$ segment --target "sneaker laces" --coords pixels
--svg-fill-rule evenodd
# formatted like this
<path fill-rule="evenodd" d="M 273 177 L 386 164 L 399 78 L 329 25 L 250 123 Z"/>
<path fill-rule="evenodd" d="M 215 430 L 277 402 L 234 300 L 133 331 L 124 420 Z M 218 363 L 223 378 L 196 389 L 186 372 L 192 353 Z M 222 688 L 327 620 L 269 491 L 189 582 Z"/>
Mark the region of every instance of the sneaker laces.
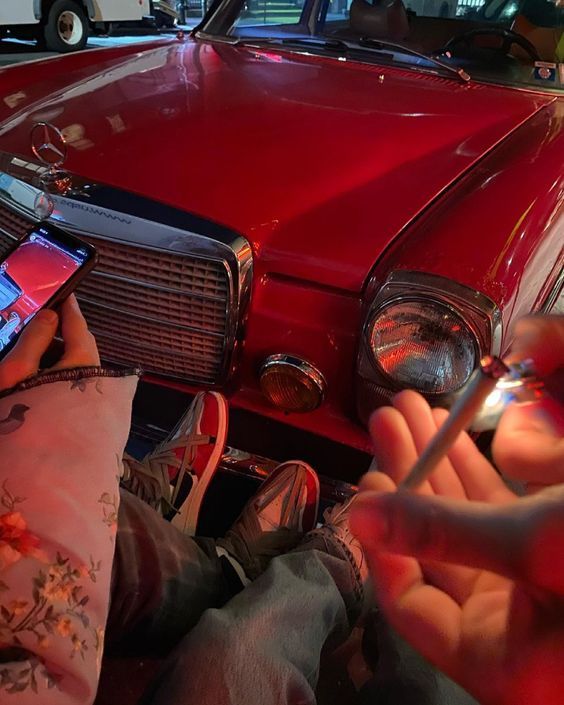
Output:
<path fill-rule="evenodd" d="M 326 508 L 323 513 L 324 525 L 327 525 L 331 528 L 342 529 L 352 536 L 349 528 L 348 519 L 348 510 L 357 495 L 355 494 L 341 502 L 335 504 Z"/>
<path fill-rule="evenodd" d="M 180 508 L 176 507 L 176 502 L 185 474 L 195 475 L 191 470 L 196 457 L 197 447 L 215 442 L 215 438 L 208 435 L 200 435 L 189 432 L 169 441 L 165 441 L 159 445 L 140 462 L 126 453 L 123 458 L 124 471 L 121 482 L 124 487 L 155 509 L 159 510 L 162 514 L 167 515 L 171 512 L 178 513 Z M 173 468 L 179 471 L 173 479 L 175 491 L 171 492 L 171 480 L 169 474 L 169 468 Z M 177 449 L 186 450 L 182 461 L 175 453 Z M 193 415 L 190 415 L 190 425 L 193 421 Z"/>
<path fill-rule="evenodd" d="M 322 527 L 311 532 L 309 536 L 315 536 L 325 541 L 330 541 L 339 545 L 347 557 L 355 575 L 358 593 L 363 595 L 363 585 L 367 577 L 364 552 L 362 546 L 350 529 L 348 518 L 350 507 L 358 495 L 355 494 L 343 502 L 326 508 L 323 514 L 324 523 Z"/>
<path fill-rule="evenodd" d="M 254 511 L 247 512 L 249 518 L 255 520 L 259 532 L 263 531 L 258 520 L 258 514 L 280 495 L 280 485 L 287 481 L 288 473 L 293 475 L 292 483 L 290 491 L 284 499 L 279 524 L 283 526 L 289 525 L 298 505 L 298 501 L 303 488 L 300 477 L 290 470 L 284 473 L 264 491 L 260 492 L 253 502 Z"/>
<path fill-rule="evenodd" d="M 303 486 L 298 475 L 294 474 L 290 490 L 284 498 L 280 518 L 271 531 L 263 529 L 258 516 L 280 495 L 280 486 L 286 484 L 288 475 L 284 472 L 277 480 L 255 497 L 250 505 L 245 508 L 239 518 L 219 543 L 240 563 L 247 576 L 253 579 L 262 573 L 272 558 L 295 547 L 302 536 L 294 516 L 299 505 L 299 499 Z"/>
<path fill-rule="evenodd" d="M 155 509 L 163 512 L 173 509 L 171 498 L 170 482 L 166 466 L 180 467 L 181 463 L 172 450 L 163 449 L 150 454 L 140 461 L 125 453 L 123 459 L 123 474 L 120 482 L 125 488 Z"/>
<path fill-rule="evenodd" d="M 204 401 L 203 395 L 197 395 L 188 409 L 185 414 L 181 417 L 176 425 L 166 438 L 159 444 L 155 447 L 155 452 L 158 452 L 186 435 L 185 430 L 186 427 L 193 427 L 196 418 L 202 413 Z"/>
<path fill-rule="evenodd" d="M 173 439 L 160 445 L 155 452 L 146 457 L 149 459 L 154 459 L 158 463 L 160 458 L 174 457 L 174 461 L 167 463 L 180 471 L 173 480 L 174 490 L 171 497 L 169 492 L 170 505 L 178 514 L 179 508 L 174 508 L 184 477 L 188 474 L 195 477 L 195 473 L 192 471 L 196 458 L 198 446 L 213 444 L 215 443 L 215 437 L 208 435 L 201 435 L 191 432 Z M 175 451 L 179 449 L 185 451 L 182 461 L 178 458 Z M 168 480 L 169 485 L 172 481 Z"/>

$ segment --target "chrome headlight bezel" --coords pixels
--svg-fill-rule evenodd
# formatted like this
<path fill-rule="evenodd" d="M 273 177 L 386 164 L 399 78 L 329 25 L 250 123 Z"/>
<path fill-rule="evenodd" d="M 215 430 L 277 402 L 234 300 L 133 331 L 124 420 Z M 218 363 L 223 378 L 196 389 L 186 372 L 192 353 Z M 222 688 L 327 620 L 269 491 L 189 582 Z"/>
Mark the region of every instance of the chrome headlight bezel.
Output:
<path fill-rule="evenodd" d="M 377 280 L 371 280 L 367 293 L 371 298 L 367 304 L 359 352 L 357 369 L 359 382 L 357 393 L 360 417 L 365 418 L 372 408 L 385 403 L 397 392 L 410 386 L 398 384 L 379 364 L 373 352 L 370 340 L 374 321 L 380 313 L 391 305 L 410 301 L 432 305 L 436 304 L 447 309 L 463 321 L 474 338 L 476 345 L 476 364 L 484 354 L 499 354 L 501 346 L 502 327 L 500 310 L 495 303 L 482 293 L 443 277 L 422 272 L 401 270 L 392 272 L 379 288 Z M 449 406 L 458 391 L 454 389 L 448 392 L 428 392 L 423 394 L 435 404 Z"/>

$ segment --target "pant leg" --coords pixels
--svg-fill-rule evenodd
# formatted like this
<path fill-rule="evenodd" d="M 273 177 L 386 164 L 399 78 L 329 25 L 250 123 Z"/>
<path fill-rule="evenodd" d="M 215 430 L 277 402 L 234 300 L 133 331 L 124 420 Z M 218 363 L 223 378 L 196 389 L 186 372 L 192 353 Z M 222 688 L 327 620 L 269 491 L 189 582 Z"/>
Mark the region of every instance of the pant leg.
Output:
<path fill-rule="evenodd" d="M 427 661 L 391 628 L 384 616 L 380 613 L 371 616 L 365 627 L 365 654 L 369 662 L 375 660 L 374 677 L 364 685 L 359 694 L 359 705 L 479 705 L 476 701 L 464 690 Z"/>
<path fill-rule="evenodd" d="M 296 551 L 274 559 L 266 572 L 223 607 L 206 611 L 199 623 L 182 641 L 168 660 L 157 681 L 141 702 L 147 705 L 308 705 L 315 703 L 314 689 L 317 683 L 321 650 L 328 639 L 341 640 L 347 637 L 358 610 L 360 597 L 358 579 L 343 551 L 317 537 Z"/>
<path fill-rule="evenodd" d="M 107 631 L 107 641 L 110 652 L 119 646 L 120 653 L 141 652 L 145 655 L 168 653 L 197 622 L 206 609 L 223 605 L 237 590 L 228 562 L 217 557 L 214 540 L 208 539 L 194 539 L 183 534 L 151 508 L 129 492 L 122 489 L 112 577 L 111 602 Z"/>

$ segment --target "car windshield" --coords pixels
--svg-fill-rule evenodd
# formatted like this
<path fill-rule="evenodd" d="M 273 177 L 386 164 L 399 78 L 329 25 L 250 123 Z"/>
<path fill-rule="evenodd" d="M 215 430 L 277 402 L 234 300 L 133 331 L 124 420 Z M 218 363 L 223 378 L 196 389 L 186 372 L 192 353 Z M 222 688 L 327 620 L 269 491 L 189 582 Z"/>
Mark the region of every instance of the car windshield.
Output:
<path fill-rule="evenodd" d="M 399 64 L 418 71 L 434 71 L 461 81 L 470 79 L 559 91 L 564 91 L 564 0 L 218 0 L 218 5 L 202 28 L 202 35 L 239 43 L 283 45 L 286 50 L 314 53 L 366 62 Z"/>

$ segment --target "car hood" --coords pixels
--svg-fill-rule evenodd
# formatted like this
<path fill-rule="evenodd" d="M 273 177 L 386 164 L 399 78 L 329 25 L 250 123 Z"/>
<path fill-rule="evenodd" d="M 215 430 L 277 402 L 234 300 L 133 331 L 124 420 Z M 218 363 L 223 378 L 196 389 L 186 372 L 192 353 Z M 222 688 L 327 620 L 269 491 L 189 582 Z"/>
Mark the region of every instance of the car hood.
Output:
<path fill-rule="evenodd" d="M 22 88 L 3 95 L 4 110 L 0 133 L 0 150 L 30 156 L 30 130 L 37 121 L 47 121 L 62 129 L 70 146 L 65 167 L 76 174 L 139 194 L 222 223 L 248 237 L 260 270 L 304 279 L 348 291 L 359 291 L 376 259 L 398 234 L 435 198 L 488 151 L 551 99 L 520 91 L 329 58 L 188 40 L 119 53 L 90 52 L 92 59 L 67 57 L 51 72 L 47 63 L 20 67 Z"/>

